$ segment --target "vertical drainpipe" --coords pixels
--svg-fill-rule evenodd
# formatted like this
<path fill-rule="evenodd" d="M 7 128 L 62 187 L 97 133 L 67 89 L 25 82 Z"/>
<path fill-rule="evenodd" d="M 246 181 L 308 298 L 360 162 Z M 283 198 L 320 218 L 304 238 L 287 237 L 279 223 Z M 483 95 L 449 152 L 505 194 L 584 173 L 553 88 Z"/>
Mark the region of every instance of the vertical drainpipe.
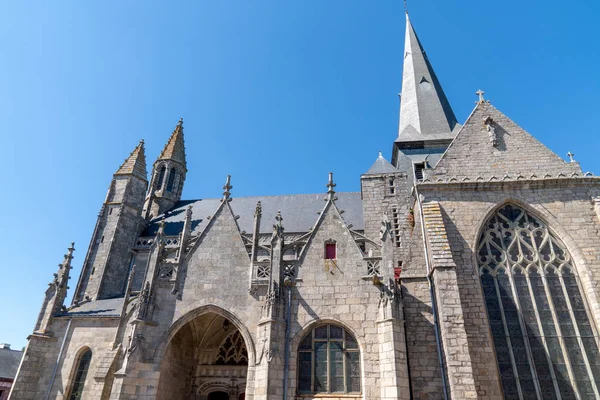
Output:
<path fill-rule="evenodd" d="M 69 334 L 72 321 L 72 319 L 69 319 L 68 323 L 62 343 L 57 358 L 56 364 L 54 368 L 50 383 L 44 400 L 48 400 L 53 386 L 62 355 L 66 341 L 67 338 Z"/>
<path fill-rule="evenodd" d="M 289 384 L 289 370 L 290 346 L 289 339 L 290 341 L 291 318 L 291 300 L 292 281 L 290 277 L 286 276 L 284 280 L 284 286 L 287 292 L 286 317 L 286 324 L 284 348 L 284 379 L 283 396 L 283 400 L 287 400 L 287 395 Z"/>
<path fill-rule="evenodd" d="M 443 362 L 441 341 L 439 333 L 439 325 L 436 301 L 431 276 L 431 268 L 430 264 L 424 224 L 424 215 L 421 201 L 415 181 L 415 196 L 417 200 L 421 222 L 422 237 L 425 259 L 427 273 L 427 277 L 432 305 L 432 312 L 434 319 L 434 327 L 438 358 L 441 375 L 443 389 L 444 399 L 448 400 L 448 394 L 445 370 Z"/>

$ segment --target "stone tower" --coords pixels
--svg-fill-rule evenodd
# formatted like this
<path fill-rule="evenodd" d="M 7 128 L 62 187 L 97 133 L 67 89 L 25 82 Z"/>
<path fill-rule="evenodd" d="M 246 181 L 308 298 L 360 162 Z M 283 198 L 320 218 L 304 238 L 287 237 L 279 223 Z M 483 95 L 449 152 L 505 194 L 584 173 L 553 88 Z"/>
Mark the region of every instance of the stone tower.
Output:
<path fill-rule="evenodd" d="M 187 171 L 184 141 L 183 120 L 180 119 L 163 150 L 155 162 L 153 166 L 152 176 L 148 193 L 145 201 L 144 210 L 144 216 L 146 220 L 150 220 L 170 209 L 180 200 Z"/>
<path fill-rule="evenodd" d="M 137 238 L 144 226 L 144 222 L 141 218 L 145 195 L 148 187 L 144 146 L 145 142 L 141 141 L 113 176 L 105 201 L 100 211 L 88 252 L 84 261 L 82 271 L 73 300 L 74 304 L 81 301 L 88 297 L 93 300 L 111 297 L 122 294 L 125 288 L 125 284 L 131 265 L 131 250 Z"/>

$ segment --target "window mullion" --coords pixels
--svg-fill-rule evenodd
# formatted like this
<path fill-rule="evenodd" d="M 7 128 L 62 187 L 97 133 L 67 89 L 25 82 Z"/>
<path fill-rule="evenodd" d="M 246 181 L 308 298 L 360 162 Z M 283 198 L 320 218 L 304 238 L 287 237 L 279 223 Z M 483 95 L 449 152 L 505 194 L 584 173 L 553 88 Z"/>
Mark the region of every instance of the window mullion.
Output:
<path fill-rule="evenodd" d="M 311 392 L 315 394 L 315 383 L 316 367 L 315 363 L 316 355 L 315 346 L 314 333 L 314 329 L 311 333 L 312 339 L 311 344 L 312 348 L 311 353 Z"/>
<path fill-rule="evenodd" d="M 534 293 L 529 275 L 527 272 L 526 276 L 529 292 L 531 297 L 534 311 L 536 318 L 537 323 L 541 333 L 541 339 L 545 350 L 550 372 L 557 397 L 560 400 L 562 399 L 558 385 L 556 375 L 553 367 L 553 363 L 551 358 L 549 349 L 547 343 L 546 337 L 539 313 L 536 298 Z"/>
<path fill-rule="evenodd" d="M 527 354 L 529 360 L 530 370 L 532 374 L 532 378 L 536 391 L 538 398 L 540 399 L 542 398 L 536 371 L 534 366 L 534 362 L 526 327 L 523 319 L 523 315 L 520 303 L 519 294 L 516 288 L 516 285 L 514 280 L 513 271 L 511 270 L 508 276 L 511 287 L 513 293 L 513 297 L 516 308 L 518 313 L 518 317 L 525 346 Z M 509 264 L 508 255 L 507 256 L 507 269 L 509 268 Z M 517 231 L 513 229 L 513 233 Z"/>
<path fill-rule="evenodd" d="M 516 383 L 519 396 L 520 400 L 524 400 L 520 384 L 519 377 L 513 351 L 512 343 L 510 339 L 510 335 L 508 329 L 504 312 L 504 308 L 502 303 L 502 299 L 498 285 L 497 279 L 498 278 L 494 277 L 494 282 L 498 301 L 501 312 L 501 316 L 506 339 L 514 375 Z"/>
<path fill-rule="evenodd" d="M 344 393 L 348 393 L 349 389 L 347 383 L 348 378 L 347 377 L 347 370 L 348 356 L 346 348 L 346 335 L 345 328 L 342 335 L 342 359 L 343 367 L 342 365 L 343 375 L 343 381 Z"/>
<path fill-rule="evenodd" d="M 331 364 L 330 355 L 331 347 L 330 349 L 331 344 L 331 340 L 327 340 L 326 352 L 327 352 L 326 356 L 327 378 L 327 393 L 331 393 L 331 375 L 330 377 L 331 371 Z"/>
<path fill-rule="evenodd" d="M 544 285 L 544 288 L 549 305 L 551 313 L 553 317 L 555 328 L 557 332 L 559 342 L 561 346 L 561 350 L 563 355 L 569 376 L 569 378 L 573 384 L 571 385 L 578 399 L 582 398 L 580 397 L 573 371 L 572 370 L 570 359 L 567 351 L 562 332 L 551 295 L 550 290 L 546 276 L 545 270 L 542 266 L 542 274 L 541 274 Z"/>
<path fill-rule="evenodd" d="M 581 336 L 577 321 L 575 317 L 568 293 L 565 286 L 563 278 L 562 273 L 558 274 L 561 285 L 561 288 L 566 301 L 568 310 L 572 321 L 576 336 L 584 361 L 586 365 L 586 369 L 592 385 L 596 398 L 600 398 L 599 392 L 594 379 L 589 362 L 586 350 L 583 346 L 583 343 L 581 339 Z M 577 386 L 576 382 L 574 386 Z"/>

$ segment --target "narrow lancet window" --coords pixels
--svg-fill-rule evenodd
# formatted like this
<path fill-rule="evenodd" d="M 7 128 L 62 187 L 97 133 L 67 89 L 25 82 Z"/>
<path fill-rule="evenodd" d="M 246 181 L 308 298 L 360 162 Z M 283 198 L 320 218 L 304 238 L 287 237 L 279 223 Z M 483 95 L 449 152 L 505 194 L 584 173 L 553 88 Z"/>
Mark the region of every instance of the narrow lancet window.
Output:
<path fill-rule="evenodd" d="M 518 206 L 508 204 L 499 209 L 486 223 L 477 248 L 479 271 L 505 399 L 593 399 L 600 398 L 598 390 L 600 383 L 600 354 L 598 348 L 598 335 L 592 324 L 588 307 L 580 289 L 579 279 L 565 245 L 548 230 L 544 223 Z"/>
<path fill-rule="evenodd" d="M 73 380 L 71 392 L 68 400 L 79 400 L 84 398 L 83 394 L 85 383 L 89 368 L 92 356 L 92 352 L 88 349 L 80 356 L 78 362 Z"/>
<path fill-rule="evenodd" d="M 155 188 L 156 190 L 160 190 L 162 188 L 165 174 L 166 172 L 166 168 L 164 165 L 160 168 L 158 178 L 155 183 Z"/>
<path fill-rule="evenodd" d="M 173 168 L 170 172 L 166 189 L 167 192 L 171 192 L 174 191 L 175 177 L 176 179 L 177 170 Z"/>

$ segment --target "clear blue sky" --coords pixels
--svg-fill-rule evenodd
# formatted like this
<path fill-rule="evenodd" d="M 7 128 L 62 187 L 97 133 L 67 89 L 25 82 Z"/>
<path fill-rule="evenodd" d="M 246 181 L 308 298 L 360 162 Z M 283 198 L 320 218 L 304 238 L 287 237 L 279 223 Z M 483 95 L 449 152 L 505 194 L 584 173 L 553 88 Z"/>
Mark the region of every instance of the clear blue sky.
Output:
<path fill-rule="evenodd" d="M 326 192 L 327 172 L 332 170 L 340 191 L 359 191 L 359 175 L 368 169 L 380 149 L 389 158 L 397 126 L 405 24 L 401 0 L 341 0 L 267 1 L 230 0 L 177 2 L 139 1 L 5 1 L 0 4 L 0 125 L 3 173 L 0 201 L 0 271 L 0 340 L 21 348 L 33 328 L 45 290 L 70 241 L 77 242 L 71 289 L 76 282 L 97 215 L 114 172 L 140 139 L 144 137 L 150 166 L 180 117 L 184 118 L 188 166 L 184 198 L 220 197 L 226 174 L 232 174 L 233 196 Z M 464 121 L 474 106 L 476 89 L 482 88 L 493 104 L 559 154 L 573 151 L 584 170 L 600 173 L 599 150 L 600 66 L 599 1 L 554 1 L 409 0 L 411 19 L 460 122 Z"/>

